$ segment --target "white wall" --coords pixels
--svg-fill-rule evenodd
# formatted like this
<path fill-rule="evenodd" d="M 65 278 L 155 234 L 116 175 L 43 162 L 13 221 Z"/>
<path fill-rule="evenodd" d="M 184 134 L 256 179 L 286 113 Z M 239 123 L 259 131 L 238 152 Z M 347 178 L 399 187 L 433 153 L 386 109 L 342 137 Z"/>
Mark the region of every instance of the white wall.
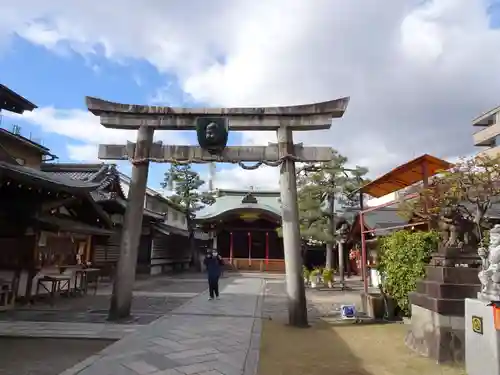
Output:
<path fill-rule="evenodd" d="M 152 189 L 147 188 L 146 195 L 144 201 L 144 208 L 152 204 L 153 208 L 154 206 L 153 211 L 160 213 L 166 213 L 165 221 L 164 223 L 180 229 L 187 229 L 187 224 L 184 213 L 181 212 L 170 206 L 157 196 L 159 193 Z M 125 196 L 128 196 L 129 189 L 130 187 L 128 177 L 121 176 L 121 186 Z"/>
<path fill-rule="evenodd" d="M 373 198 L 365 202 L 365 206 L 368 207 L 372 207 L 380 205 L 398 199 L 398 192 L 394 192 L 379 198 Z"/>
<path fill-rule="evenodd" d="M 168 208 L 168 213 L 166 217 L 165 223 L 174 227 L 176 227 L 182 229 L 187 229 L 187 222 L 184 213 L 175 209 L 171 207 Z"/>

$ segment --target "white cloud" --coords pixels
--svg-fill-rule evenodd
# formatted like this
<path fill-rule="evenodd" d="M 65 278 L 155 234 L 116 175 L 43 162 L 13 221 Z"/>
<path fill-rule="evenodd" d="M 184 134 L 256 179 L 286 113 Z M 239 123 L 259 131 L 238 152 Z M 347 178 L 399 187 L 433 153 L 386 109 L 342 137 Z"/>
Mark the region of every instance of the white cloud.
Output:
<path fill-rule="evenodd" d="M 66 146 L 69 158 L 73 160 L 91 163 L 95 163 L 99 162 L 97 156 L 97 152 L 98 146 L 90 144 L 79 145 L 71 144 Z"/>
<path fill-rule="evenodd" d="M 221 169 L 216 173 L 214 181 L 214 187 L 221 189 L 248 189 L 253 188 L 256 190 L 275 190 L 279 189 L 279 168 L 273 167 L 262 166 L 254 170 L 247 170 L 243 169 L 238 166 L 233 166 L 229 168 Z M 249 162 L 248 165 L 252 165 Z"/>
<path fill-rule="evenodd" d="M 89 58 L 101 51 L 110 59 L 122 61 L 128 58 L 145 59 L 162 71 L 175 75 L 186 94 L 214 105 L 263 105 L 296 104 L 351 95 L 351 102 L 344 118 L 335 120 L 330 131 L 295 133 L 295 140 L 306 144 L 331 145 L 350 158 L 352 164 L 365 164 L 376 175 L 423 153 L 449 158 L 473 152 L 470 119 L 500 102 L 500 31 L 490 29 L 487 10 L 490 0 L 385 0 L 383 6 L 372 0 L 254 0 L 194 0 L 190 2 L 113 0 L 99 1 L 20 0 L 0 4 L 0 41 L 15 33 L 29 41 L 55 51 L 72 50 Z M 91 135 L 82 125 L 62 130 L 55 109 L 45 109 L 33 116 L 47 115 L 44 129 L 55 129 L 92 144 L 107 139 L 120 142 L 131 137 L 119 131 L 102 129 L 89 115 L 72 112 L 81 121 L 94 126 Z M 231 169 L 226 180 L 222 170 L 219 177 L 226 185 L 266 183 L 272 172 L 247 172 Z M 276 139 L 274 134 L 246 133 L 243 138 L 246 143 L 263 144 Z"/>
<path fill-rule="evenodd" d="M 43 132 L 58 134 L 79 142 L 65 145 L 70 159 L 77 161 L 93 162 L 97 160 L 98 144 L 126 144 L 127 141 L 135 141 L 137 132 L 129 130 L 108 129 L 100 125 L 99 118 L 87 111 L 78 109 L 62 110 L 51 107 L 44 107 L 36 109 L 32 112 L 26 112 L 21 116 L 7 111 L 4 115 L 15 118 L 20 118 L 32 124 L 39 126 Z M 186 143 L 186 132 L 182 131 L 156 131 L 154 141 L 161 141 L 175 144 Z"/>

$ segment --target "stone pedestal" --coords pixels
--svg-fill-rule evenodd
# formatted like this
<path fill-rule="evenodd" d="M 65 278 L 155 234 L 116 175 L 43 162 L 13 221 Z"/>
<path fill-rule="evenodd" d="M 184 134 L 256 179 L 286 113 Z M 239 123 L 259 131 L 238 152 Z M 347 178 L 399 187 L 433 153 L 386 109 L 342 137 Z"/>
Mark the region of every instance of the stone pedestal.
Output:
<path fill-rule="evenodd" d="M 468 375 L 496 375 L 500 374 L 500 331 L 497 331 L 494 326 L 494 318 L 492 306 L 488 306 L 488 302 L 481 301 L 477 299 L 466 299 L 465 304 L 465 328 L 466 350 L 466 369 Z"/>
<path fill-rule="evenodd" d="M 480 290 L 480 284 L 477 276 L 478 272 L 477 268 L 431 265 L 426 267 L 426 278 L 417 282 L 417 291 L 409 294 L 412 315 L 410 328 L 405 341 L 407 346 L 421 355 L 435 359 L 438 363 L 451 362 L 463 363 L 465 356 L 465 299 L 475 297 Z"/>
<path fill-rule="evenodd" d="M 386 309 L 384 298 L 380 293 L 366 293 L 362 292 L 360 296 L 361 296 L 361 306 L 362 310 L 366 315 L 372 319 L 379 320 L 386 318 L 393 319 L 396 305 L 394 299 L 387 295 L 387 305 L 388 315 L 389 316 L 385 317 Z"/>

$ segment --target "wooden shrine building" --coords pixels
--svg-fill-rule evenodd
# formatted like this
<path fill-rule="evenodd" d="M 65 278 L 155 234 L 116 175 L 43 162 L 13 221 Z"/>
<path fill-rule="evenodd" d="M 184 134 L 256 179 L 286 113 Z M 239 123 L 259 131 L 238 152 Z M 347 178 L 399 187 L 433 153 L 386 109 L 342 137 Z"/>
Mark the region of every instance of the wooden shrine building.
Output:
<path fill-rule="evenodd" d="M 188 247 L 188 235 L 185 218 L 182 208 L 172 202 L 154 190 L 147 188 L 144 204 L 142 226 L 137 263 L 137 272 L 145 274 L 158 274 L 174 268 L 187 268 L 190 262 Z M 64 176 L 78 181 L 95 183 L 99 187 L 91 193 L 93 200 L 108 214 L 113 225 L 113 231 L 109 236 L 96 238 L 93 243 L 91 259 L 95 265 L 111 276 L 119 258 L 123 222 L 126 209 L 130 178 L 119 172 L 114 164 L 104 164 L 47 163 L 42 166 L 42 171 L 55 176 Z"/>
<path fill-rule="evenodd" d="M 61 271 L 67 267 L 88 261 L 90 254 L 90 248 L 93 236 L 108 236 L 111 232 L 112 224 L 104 210 L 94 202 L 91 193 L 98 188 L 97 184 L 70 179 L 62 176 L 54 176 L 41 171 L 43 162 L 57 158 L 47 148 L 38 143 L 19 134 L 19 127 L 12 132 L 0 128 L 0 285 L 4 299 L 2 305 L 5 305 L 5 291 L 8 291 L 8 302 L 17 297 L 29 298 L 37 288 L 37 278 L 48 268 L 57 268 Z M 25 110 L 31 110 L 37 107 L 4 86 L 0 85 L 0 105 L 2 109 L 21 113 Z"/>
<path fill-rule="evenodd" d="M 17 299 L 32 300 L 35 294 L 48 292 L 52 286 L 43 281 L 53 275 L 68 276 L 72 282 L 64 285 L 74 285 L 75 270 L 89 264 L 98 267 L 101 272 L 112 275 L 114 266 L 119 258 L 121 231 L 127 200 L 127 177 L 120 174 L 113 164 L 67 164 L 50 162 L 57 158 L 45 146 L 21 135 L 19 126 L 10 130 L 0 129 L 0 311 Z M 182 209 L 156 192 L 148 192 L 144 205 L 140 250 L 138 257 L 138 271 L 153 274 L 160 273 L 175 267 L 186 268 L 191 261 L 189 255 L 186 223 L 181 221 L 185 218 Z M 26 110 L 33 110 L 36 106 L 0 84 L 0 109 L 22 113 Z"/>
<path fill-rule="evenodd" d="M 281 225 L 281 214 L 280 193 L 272 191 L 251 191 L 217 190 L 216 200 L 214 204 L 207 206 L 196 214 L 196 222 L 202 230 L 210 233 L 212 240 L 212 247 L 217 249 L 226 262 L 236 269 L 243 270 L 272 271 L 284 271 L 284 261 L 283 242 L 278 233 L 278 229 Z"/>

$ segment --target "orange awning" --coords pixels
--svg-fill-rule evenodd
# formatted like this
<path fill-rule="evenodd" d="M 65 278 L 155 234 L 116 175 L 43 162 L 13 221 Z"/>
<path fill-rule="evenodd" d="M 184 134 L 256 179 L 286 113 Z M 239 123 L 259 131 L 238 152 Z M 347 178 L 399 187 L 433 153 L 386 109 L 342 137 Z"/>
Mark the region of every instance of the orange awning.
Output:
<path fill-rule="evenodd" d="M 413 185 L 418 182 L 435 175 L 444 170 L 451 168 L 454 165 L 446 161 L 427 154 L 425 154 L 417 158 L 397 167 L 381 177 L 367 184 L 359 190 L 373 197 L 378 198 Z"/>

